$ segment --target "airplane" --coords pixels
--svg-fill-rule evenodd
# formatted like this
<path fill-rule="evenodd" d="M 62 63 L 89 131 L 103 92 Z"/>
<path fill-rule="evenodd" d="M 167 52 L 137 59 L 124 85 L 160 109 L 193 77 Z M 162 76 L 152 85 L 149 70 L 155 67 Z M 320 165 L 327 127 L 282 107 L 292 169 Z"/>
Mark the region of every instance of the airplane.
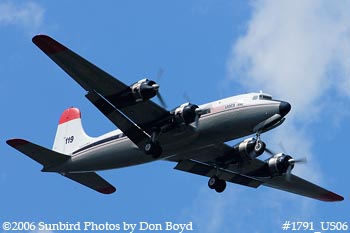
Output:
<path fill-rule="evenodd" d="M 159 92 L 159 86 L 155 81 L 144 79 L 128 85 L 115 78 L 47 35 L 35 35 L 32 40 L 40 49 L 83 88 L 87 91 L 86 98 L 112 122 L 118 129 L 97 137 L 89 137 L 83 129 L 80 110 L 74 106 L 65 110 L 60 117 L 52 150 L 19 138 L 7 140 L 7 144 L 44 166 L 41 172 L 55 172 L 103 194 L 115 193 L 116 188 L 96 173 L 96 171 L 126 167 L 161 160 L 177 163 L 174 169 L 208 177 L 208 187 L 219 193 L 224 191 L 228 182 L 253 188 L 257 188 L 262 185 L 323 201 L 331 202 L 345 200 L 342 196 L 303 179 L 291 173 L 296 163 L 302 161 L 284 153 L 273 153 L 261 139 L 261 134 L 280 126 L 291 109 L 291 105 L 287 102 L 274 99 L 271 95 L 262 92 L 244 94 L 222 99 L 201 105 L 185 103 L 169 111 L 164 105 L 164 101 Z M 232 146 L 225 143 L 233 140 L 250 136 L 252 136 Z M 257 158 L 265 152 L 271 156 L 264 160 Z M 157 95 L 160 105 L 150 100 Z"/>

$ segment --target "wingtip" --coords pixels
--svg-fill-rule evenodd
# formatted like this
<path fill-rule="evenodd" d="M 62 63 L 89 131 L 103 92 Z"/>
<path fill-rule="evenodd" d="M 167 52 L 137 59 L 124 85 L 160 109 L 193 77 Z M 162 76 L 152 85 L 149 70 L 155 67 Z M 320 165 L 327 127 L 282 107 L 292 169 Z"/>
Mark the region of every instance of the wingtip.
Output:
<path fill-rule="evenodd" d="M 35 35 L 32 39 L 33 43 L 37 43 L 35 42 L 41 39 L 39 38 L 48 38 L 46 37 L 50 38 L 50 37 L 44 34 L 37 34 L 39 35 Z"/>
<path fill-rule="evenodd" d="M 102 188 L 98 190 L 97 191 L 103 194 L 111 194 L 115 192 L 116 190 L 116 188 L 112 186 L 108 186 L 110 187 Z"/>
<path fill-rule="evenodd" d="M 344 199 L 345 198 L 337 194 L 330 191 L 328 192 L 321 197 L 320 200 L 328 202 L 332 202 L 343 201 Z"/>
<path fill-rule="evenodd" d="M 41 34 L 40 34 L 38 35 L 37 35 L 32 38 L 32 42 L 39 47 L 42 51 L 48 55 L 50 55 L 63 51 L 67 50 L 67 48 L 63 45 L 58 42 L 49 36 Z"/>
<path fill-rule="evenodd" d="M 23 145 L 28 144 L 29 142 L 23 139 L 21 139 L 15 138 L 17 139 L 10 139 L 5 142 L 12 147 L 16 148 Z"/>

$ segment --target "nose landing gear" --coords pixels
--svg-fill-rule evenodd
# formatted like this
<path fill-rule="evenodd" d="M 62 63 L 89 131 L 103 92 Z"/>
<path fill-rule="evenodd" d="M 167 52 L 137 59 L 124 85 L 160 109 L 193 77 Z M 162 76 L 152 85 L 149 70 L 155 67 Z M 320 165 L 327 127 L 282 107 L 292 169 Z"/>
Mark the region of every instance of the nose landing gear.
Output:
<path fill-rule="evenodd" d="M 257 157 L 264 153 L 265 149 L 266 149 L 266 145 L 260 138 L 260 133 L 257 133 L 256 136 L 256 140 L 254 148 L 254 152 L 257 156 L 255 157 Z"/>

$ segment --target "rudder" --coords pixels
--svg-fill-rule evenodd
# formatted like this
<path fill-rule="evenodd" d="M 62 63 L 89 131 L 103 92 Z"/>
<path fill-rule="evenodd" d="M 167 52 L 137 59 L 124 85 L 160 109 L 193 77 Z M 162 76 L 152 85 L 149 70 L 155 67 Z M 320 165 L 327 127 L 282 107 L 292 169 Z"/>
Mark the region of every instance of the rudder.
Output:
<path fill-rule="evenodd" d="M 90 143 L 93 138 L 88 136 L 85 132 L 82 126 L 81 113 L 79 109 L 74 107 L 72 107 L 65 110 L 62 114 L 59 121 L 53 146 L 53 150 L 65 154 L 71 154 L 76 150 L 89 143 Z"/>

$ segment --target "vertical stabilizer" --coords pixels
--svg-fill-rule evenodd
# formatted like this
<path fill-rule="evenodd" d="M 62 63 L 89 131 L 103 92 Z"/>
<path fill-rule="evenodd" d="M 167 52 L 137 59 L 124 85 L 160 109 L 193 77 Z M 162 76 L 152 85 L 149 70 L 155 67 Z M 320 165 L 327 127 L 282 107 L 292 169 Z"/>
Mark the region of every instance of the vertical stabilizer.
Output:
<path fill-rule="evenodd" d="M 53 150 L 65 154 L 70 154 L 81 147 L 90 143 L 93 138 L 89 137 L 85 132 L 82 126 L 81 116 L 80 109 L 72 107 L 65 110 L 62 114 L 60 118 L 53 146 Z"/>

